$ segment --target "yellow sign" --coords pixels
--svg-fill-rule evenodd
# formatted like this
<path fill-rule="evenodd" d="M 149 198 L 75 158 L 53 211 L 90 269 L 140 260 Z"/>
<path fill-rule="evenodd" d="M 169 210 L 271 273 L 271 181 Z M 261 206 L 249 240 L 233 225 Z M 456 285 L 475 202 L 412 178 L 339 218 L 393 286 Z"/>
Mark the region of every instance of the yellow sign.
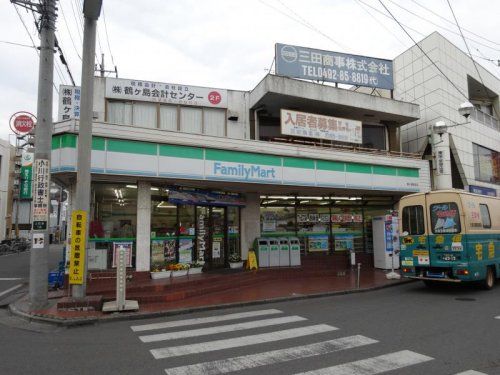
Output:
<path fill-rule="evenodd" d="M 69 281 L 70 284 L 83 284 L 84 278 L 84 269 L 86 252 L 85 252 L 87 216 L 86 212 L 82 210 L 76 210 L 72 212 L 71 223 L 71 247 L 70 258 Z"/>
<path fill-rule="evenodd" d="M 419 242 L 419 244 L 424 245 L 426 244 L 426 240 L 427 240 L 426 236 L 419 236 L 418 240 Z"/>
<path fill-rule="evenodd" d="M 482 260 L 483 258 L 483 254 L 482 250 L 483 250 L 482 244 L 476 244 L 475 247 L 476 255 L 478 260 Z"/>
<path fill-rule="evenodd" d="M 444 242 L 444 236 L 440 235 L 438 235 L 437 237 L 436 235 L 435 242 L 437 244 L 443 244 Z"/>
<path fill-rule="evenodd" d="M 455 234 L 452 238 L 452 242 L 461 242 L 462 240 L 462 235 L 458 234 L 456 236 Z"/>
<path fill-rule="evenodd" d="M 248 257 L 246 265 L 246 269 L 250 269 L 250 270 L 254 269 L 257 270 L 258 268 L 258 266 L 255 252 L 252 250 L 251 249 L 248 253 Z"/>
<path fill-rule="evenodd" d="M 488 258 L 490 259 L 495 257 L 495 246 L 494 242 L 490 242 L 488 245 Z"/>
<path fill-rule="evenodd" d="M 414 243 L 414 239 L 411 237 L 404 237 L 403 240 L 403 244 L 408 245 L 412 245 Z"/>
<path fill-rule="evenodd" d="M 413 256 L 415 257 L 422 256 L 429 256 L 429 254 L 428 250 L 414 250 L 413 252 Z"/>

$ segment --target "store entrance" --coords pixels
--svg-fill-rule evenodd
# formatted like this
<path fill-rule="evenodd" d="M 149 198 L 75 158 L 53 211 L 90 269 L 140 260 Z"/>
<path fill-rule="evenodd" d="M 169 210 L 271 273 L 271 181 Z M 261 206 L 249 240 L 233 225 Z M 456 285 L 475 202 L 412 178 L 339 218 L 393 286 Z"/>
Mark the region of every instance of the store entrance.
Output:
<path fill-rule="evenodd" d="M 196 244 L 198 260 L 203 260 L 209 263 L 210 267 L 217 268 L 226 266 L 228 255 L 227 257 L 226 234 L 226 207 L 218 207 L 196 206 L 197 220 L 197 229 Z"/>

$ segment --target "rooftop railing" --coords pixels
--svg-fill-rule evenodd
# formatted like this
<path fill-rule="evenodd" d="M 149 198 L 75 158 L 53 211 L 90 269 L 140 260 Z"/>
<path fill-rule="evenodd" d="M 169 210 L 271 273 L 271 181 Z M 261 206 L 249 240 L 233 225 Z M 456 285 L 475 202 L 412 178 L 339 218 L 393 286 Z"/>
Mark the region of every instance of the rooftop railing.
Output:
<path fill-rule="evenodd" d="M 476 108 L 472 111 L 472 112 L 470 117 L 476 121 L 481 123 L 485 125 L 498 131 L 500 131 L 500 121 L 498 120 L 494 117 L 488 114 L 487 114 Z"/>

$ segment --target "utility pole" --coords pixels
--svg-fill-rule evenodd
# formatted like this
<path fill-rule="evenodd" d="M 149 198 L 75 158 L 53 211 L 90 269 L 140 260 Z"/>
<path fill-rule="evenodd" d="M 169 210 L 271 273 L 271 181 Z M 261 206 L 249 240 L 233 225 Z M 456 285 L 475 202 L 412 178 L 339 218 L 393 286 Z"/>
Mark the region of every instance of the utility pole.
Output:
<path fill-rule="evenodd" d="M 40 13 L 40 50 L 37 113 L 37 125 L 35 129 L 36 145 L 34 155 L 34 186 L 32 247 L 30 257 L 29 302 L 31 311 L 47 306 L 48 296 L 48 289 L 47 276 L 48 272 L 49 228 L 50 168 L 52 129 L 53 80 L 54 60 L 56 8 L 56 0 L 43 0 L 38 4 L 19 0 L 11 2 Z"/>
<path fill-rule="evenodd" d="M 91 177 L 90 171 L 91 161 L 92 128 L 93 110 L 94 72 L 94 62 L 96 38 L 96 24 L 100 14 L 102 4 L 102 0 L 84 0 L 83 10 L 84 16 L 84 29 L 81 86 L 81 110 L 79 126 L 77 165 L 77 179 L 75 204 L 73 210 L 83 211 L 86 215 L 87 222 L 89 222 Z M 86 297 L 87 256 L 89 225 L 87 224 L 84 229 L 83 275 L 80 282 L 73 284 L 72 291 L 72 296 L 77 299 L 82 299 Z"/>

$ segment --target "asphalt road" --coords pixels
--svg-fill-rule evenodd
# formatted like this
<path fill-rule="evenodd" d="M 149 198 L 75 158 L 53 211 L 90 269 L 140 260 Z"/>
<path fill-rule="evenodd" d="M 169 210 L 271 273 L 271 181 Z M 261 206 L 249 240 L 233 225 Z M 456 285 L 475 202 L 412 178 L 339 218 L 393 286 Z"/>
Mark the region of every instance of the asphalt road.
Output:
<path fill-rule="evenodd" d="M 26 291 L 29 279 L 29 273 L 30 251 L 9 254 L 0 256 L 0 305 L 9 301 L 14 294 L 22 293 Z M 51 245 L 49 252 L 49 260 L 48 258 L 49 269 L 55 268 L 60 260 L 62 260 L 62 245 Z"/>
<path fill-rule="evenodd" d="M 165 368 L 168 374 L 206 374 L 237 370 L 242 374 L 294 374 L 317 370 L 314 374 L 374 374 L 378 373 L 399 374 L 500 374 L 500 320 L 494 318 L 500 315 L 500 285 L 488 292 L 469 287 L 454 287 L 430 290 L 418 282 L 372 292 L 212 311 L 154 319 L 117 322 L 72 328 L 60 328 L 21 321 L 3 314 L 0 320 L 0 374 L 165 374 Z"/>

